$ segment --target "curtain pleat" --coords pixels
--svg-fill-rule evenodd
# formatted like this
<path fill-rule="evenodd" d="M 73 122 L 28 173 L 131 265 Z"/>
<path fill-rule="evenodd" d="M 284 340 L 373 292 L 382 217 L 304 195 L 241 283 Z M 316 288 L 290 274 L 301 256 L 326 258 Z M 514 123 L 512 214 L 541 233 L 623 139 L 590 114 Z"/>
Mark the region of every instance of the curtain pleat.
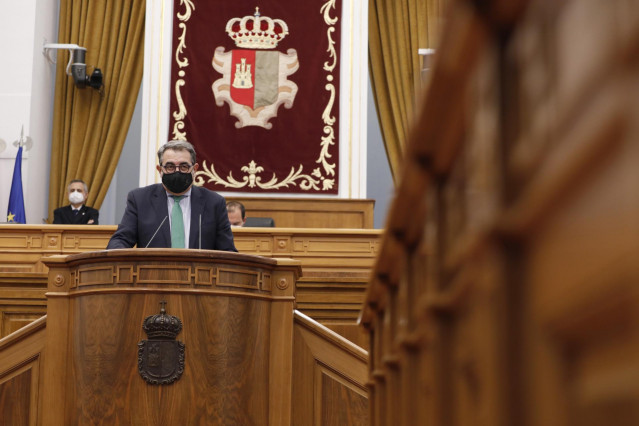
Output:
<path fill-rule="evenodd" d="M 49 190 L 49 218 L 53 216 L 53 209 L 67 204 L 66 188 L 70 180 L 83 179 L 89 187 L 88 205 L 99 209 L 108 190 L 124 144 L 135 106 L 142 78 L 144 55 L 144 35 L 145 1 L 129 0 L 89 1 L 83 0 L 61 0 L 58 43 L 74 43 L 86 48 L 87 75 L 91 75 L 95 67 L 100 68 L 104 76 L 102 93 L 89 87 L 82 89 L 76 88 L 72 77 L 66 75 L 66 66 L 69 58 L 67 51 L 59 51 L 56 72 L 56 76 Z"/>
<path fill-rule="evenodd" d="M 421 59 L 418 54 L 418 49 L 434 47 L 441 17 L 441 4 L 444 0 L 369 0 L 369 61 L 371 83 L 377 109 L 379 123 L 393 177 L 396 182 L 400 173 L 406 138 L 416 107 L 416 101 L 421 90 Z"/>

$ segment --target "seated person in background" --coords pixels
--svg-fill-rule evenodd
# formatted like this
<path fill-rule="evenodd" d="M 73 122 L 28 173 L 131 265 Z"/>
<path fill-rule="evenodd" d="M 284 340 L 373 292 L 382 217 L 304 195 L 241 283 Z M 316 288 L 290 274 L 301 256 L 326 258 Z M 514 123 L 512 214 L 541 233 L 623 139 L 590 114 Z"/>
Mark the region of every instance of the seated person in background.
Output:
<path fill-rule="evenodd" d="M 88 188 L 86 184 L 83 180 L 75 179 L 70 182 L 67 188 L 67 195 L 71 204 L 54 210 L 54 219 L 53 224 L 98 224 L 99 211 L 84 204 L 88 196 Z"/>
<path fill-rule="evenodd" d="M 228 218 L 230 222 L 232 227 L 242 227 L 246 223 L 245 208 L 243 204 L 237 201 L 232 201 L 226 204 L 228 214 Z"/>
<path fill-rule="evenodd" d="M 189 142 L 174 140 L 162 145 L 157 152 L 159 163 L 156 167 L 162 178 L 162 183 L 154 184 L 130 191 L 127 197 L 126 207 L 120 224 L 107 245 L 107 249 L 131 248 L 136 245 L 140 248 L 152 247 L 157 248 L 185 248 L 232 251 L 236 252 L 224 198 L 211 190 L 193 185 L 194 176 L 199 167 L 194 148 Z"/>

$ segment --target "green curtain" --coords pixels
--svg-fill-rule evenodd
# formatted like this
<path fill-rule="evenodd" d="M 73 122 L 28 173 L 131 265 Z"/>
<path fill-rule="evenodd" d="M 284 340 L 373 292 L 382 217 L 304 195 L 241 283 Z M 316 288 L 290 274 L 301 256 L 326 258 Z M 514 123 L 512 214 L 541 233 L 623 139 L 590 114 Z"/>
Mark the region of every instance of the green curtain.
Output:
<path fill-rule="evenodd" d="M 81 89 L 76 88 L 72 77 L 66 75 L 66 67 L 69 57 L 65 50 L 58 51 L 56 76 L 49 190 L 49 218 L 53 218 L 53 209 L 67 204 L 66 188 L 70 180 L 83 179 L 89 187 L 88 205 L 99 209 L 107 192 L 120 156 L 128 130 L 142 79 L 144 46 L 145 1 L 123 0 L 60 0 L 58 43 L 74 43 L 87 48 L 86 56 L 87 74 L 91 74 L 94 67 L 100 68 L 104 76 L 103 93 L 88 87 Z"/>
<path fill-rule="evenodd" d="M 377 109 L 380 128 L 384 141 L 392 175 L 396 183 L 400 175 L 401 166 L 408 130 L 415 113 L 416 101 L 421 90 L 421 59 L 418 53 L 418 48 L 434 48 L 439 30 L 443 0 L 369 0 L 369 62 L 371 83 Z"/>

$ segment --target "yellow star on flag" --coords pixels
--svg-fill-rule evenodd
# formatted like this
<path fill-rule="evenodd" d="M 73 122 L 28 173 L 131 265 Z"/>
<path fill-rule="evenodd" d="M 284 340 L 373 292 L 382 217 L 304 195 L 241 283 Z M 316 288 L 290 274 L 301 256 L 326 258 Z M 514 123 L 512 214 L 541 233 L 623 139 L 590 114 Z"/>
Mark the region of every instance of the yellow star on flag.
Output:
<path fill-rule="evenodd" d="M 15 214 L 11 214 L 9 211 L 7 218 L 7 221 L 10 222 L 14 222 Z"/>

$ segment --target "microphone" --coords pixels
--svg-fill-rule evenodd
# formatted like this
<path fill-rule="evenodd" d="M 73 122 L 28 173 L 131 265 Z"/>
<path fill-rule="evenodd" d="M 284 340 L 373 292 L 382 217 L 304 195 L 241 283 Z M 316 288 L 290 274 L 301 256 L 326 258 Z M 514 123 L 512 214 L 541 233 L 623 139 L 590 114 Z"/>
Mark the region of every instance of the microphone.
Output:
<path fill-rule="evenodd" d="M 199 218 L 199 248 L 201 251 L 201 246 L 202 228 L 202 218 L 200 213 Z"/>
<path fill-rule="evenodd" d="M 148 247 L 153 240 L 156 235 L 168 217 L 168 215 L 165 216 L 165 217 L 147 244 L 144 248 L 148 248 Z"/>

